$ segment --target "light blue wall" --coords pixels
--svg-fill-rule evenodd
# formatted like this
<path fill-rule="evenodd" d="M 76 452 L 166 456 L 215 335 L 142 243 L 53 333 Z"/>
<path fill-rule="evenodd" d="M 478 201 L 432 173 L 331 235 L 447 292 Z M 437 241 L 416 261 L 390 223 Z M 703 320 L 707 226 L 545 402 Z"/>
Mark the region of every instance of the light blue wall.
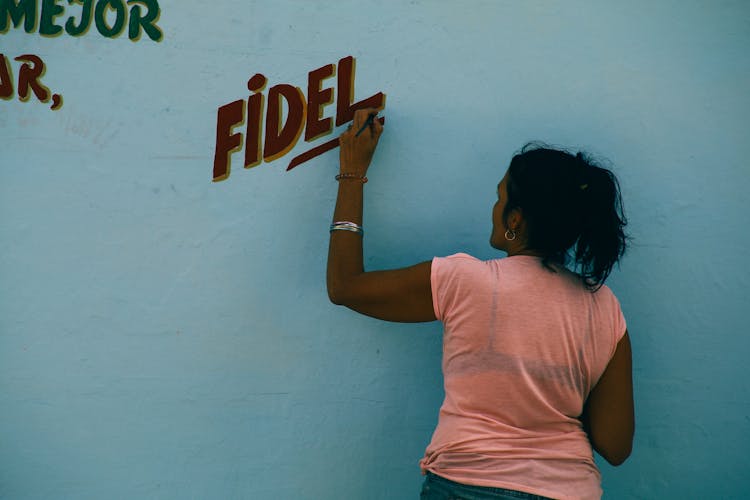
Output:
<path fill-rule="evenodd" d="M 633 341 L 637 431 L 632 458 L 617 470 L 600 461 L 607 498 L 741 498 L 750 493 L 750 386 L 747 375 L 750 274 L 748 270 L 748 117 L 750 113 L 750 9 L 747 2 L 532 2 L 354 1 L 350 2 L 161 0 L 163 41 L 106 39 L 93 30 L 82 37 L 45 38 L 15 28 L 0 36 L 0 52 L 12 57 L 31 52 L 46 61 L 45 86 L 64 95 L 64 107 L 54 112 L 34 99 L 0 101 L 0 495 L 4 499 L 417 499 L 421 480 L 417 464 L 432 432 L 442 397 L 439 324 L 405 325 L 382 323 L 329 304 L 324 283 L 327 235 L 336 189 L 337 152 L 332 152 L 285 173 L 289 158 L 311 146 L 301 141 L 289 156 L 247 171 L 236 153 L 230 178 L 211 183 L 217 107 L 248 95 L 244 82 L 255 73 L 306 88 L 307 72 L 351 54 L 357 58 L 356 96 L 387 93 L 386 129 L 366 187 L 366 261 L 369 268 L 395 267 L 462 250 L 486 259 L 495 255 L 487 243 L 495 187 L 514 151 L 531 138 L 590 151 L 607 158 L 620 177 L 634 244 L 611 283 L 625 310 Z"/>

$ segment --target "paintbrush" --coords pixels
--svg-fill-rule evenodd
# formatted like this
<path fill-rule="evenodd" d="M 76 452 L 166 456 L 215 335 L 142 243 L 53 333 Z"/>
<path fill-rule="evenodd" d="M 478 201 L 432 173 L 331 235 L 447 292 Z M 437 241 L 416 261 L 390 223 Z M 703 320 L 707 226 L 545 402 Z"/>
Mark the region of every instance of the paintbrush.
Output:
<path fill-rule="evenodd" d="M 357 132 L 354 137 L 357 137 L 368 127 L 372 124 L 374 120 L 376 115 L 375 113 L 370 113 L 366 121 L 363 125 Z"/>

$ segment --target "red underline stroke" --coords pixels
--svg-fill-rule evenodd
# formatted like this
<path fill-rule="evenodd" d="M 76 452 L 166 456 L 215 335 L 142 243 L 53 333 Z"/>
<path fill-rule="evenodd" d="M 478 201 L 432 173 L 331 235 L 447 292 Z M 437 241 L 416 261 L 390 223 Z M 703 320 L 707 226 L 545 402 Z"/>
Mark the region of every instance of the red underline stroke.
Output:
<path fill-rule="evenodd" d="M 337 137 L 311 149 L 293 158 L 290 162 L 286 170 L 289 171 L 303 163 L 308 161 L 322 154 L 339 146 L 339 138 Z M 381 124 L 385 124 L 385 117 L 380 117 L 379 120 Z"/>

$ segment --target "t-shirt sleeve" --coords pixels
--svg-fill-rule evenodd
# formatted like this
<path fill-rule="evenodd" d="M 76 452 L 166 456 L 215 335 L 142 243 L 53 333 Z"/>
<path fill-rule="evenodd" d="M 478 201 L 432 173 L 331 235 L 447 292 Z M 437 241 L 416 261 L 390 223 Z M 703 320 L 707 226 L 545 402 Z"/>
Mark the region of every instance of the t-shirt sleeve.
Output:
<path fill-rule="evenodd" d="M 440 286 L 441 281 L 445 272 L 445 258 L 441 257 L 435 257 L 432 261 L 432 266 L 430 270 L 430 287 L 432 290 L 432 307 L 435 311 L 435 316 L 438 320 L 443 321 L 443 311 L 442 304 L 443 300 L 442 295 L 443 287 Z"/>
<path fill-rule="evenodd" d="M 627 328 L 626 320 L 618 302 L 617 314 L 616 321 L 616 343 L 620 341 L 624 336 L 626 332 Z"/>
<path fill-rule="evenodd" d="M 431 271 L 431 286 L 434 312 L 437 319 L 444 322 L 452 307 L 462 296 L 462 290 L 470 279 L 469 268 L 475 263 L 481 261 L 467 254 L 460 253 L 445 257 L 435 257 L 432 262 Z"/>
<path fill-rule="evenodd" d="M 614 355 L 617 345 L 624 336 L 627 329 L 626 321 L 619 301 L 612 291 L 608 287 L 607 290 L 611 309 L 611 313 L 613 320 L 613 341 L 610 356 L 610 360 Z"/>

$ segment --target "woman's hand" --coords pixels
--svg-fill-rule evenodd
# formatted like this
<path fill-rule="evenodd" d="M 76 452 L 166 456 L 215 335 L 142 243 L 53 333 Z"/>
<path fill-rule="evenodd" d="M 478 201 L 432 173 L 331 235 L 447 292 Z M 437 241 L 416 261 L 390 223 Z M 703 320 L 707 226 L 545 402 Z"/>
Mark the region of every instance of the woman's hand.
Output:
<path fill-rule="evenodd" d="M 366 174 L 384 126 L 376 119 L 378 110 L 371 108 L 356 110 L 352 124 L 340 137 L 340 174 L 355 175 L 363 178 Z"/>

